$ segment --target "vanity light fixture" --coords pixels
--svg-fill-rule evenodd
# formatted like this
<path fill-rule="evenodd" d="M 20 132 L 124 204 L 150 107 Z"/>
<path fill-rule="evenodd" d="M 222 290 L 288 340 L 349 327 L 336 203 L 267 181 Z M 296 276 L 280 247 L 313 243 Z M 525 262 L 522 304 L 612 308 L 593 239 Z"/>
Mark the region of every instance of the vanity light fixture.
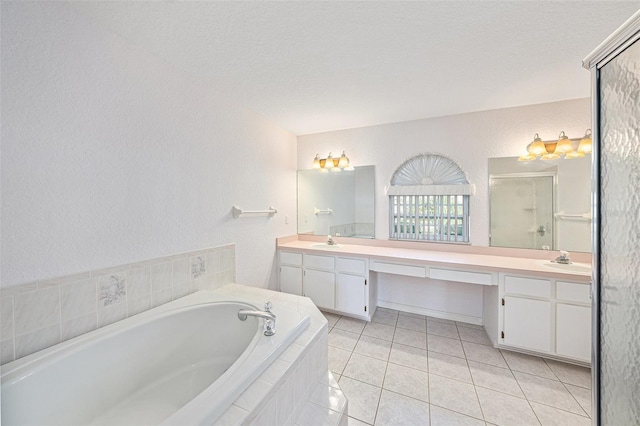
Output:
<path fill-rule="evenodd" d="M 566 135 L 564 131 L 560 132 L 558 139 L 554 141 L 542 141 L 537 132 L 534 136 L 534 140 L 527 147 L 527 152 L 519 157 L 517 161 L 531 161 L 536 159 L 547 160 L 552 160 L 560 158 L 569 159 L 581 158 L 586 154 L 592 153 L 592 146 L 591 129 L 587 129 L 584 136 L 579 143 L 577 149 L 574 149 L 574 143 L 579 139 L 569 139 Z"/>
<path fill-rule="evenodd" d="M 321 159 L 318 154 L 314 157 L 312 168 L 320 171 L 321 172 L 326 172 L 330 171 L 335 172 L 340 172 L 343 170 L 354 170 L 353 166 L 351 166 L 349 159 L 343 150 L 341 157 L 334 158 L 330 152 L 326 159 Z"/>

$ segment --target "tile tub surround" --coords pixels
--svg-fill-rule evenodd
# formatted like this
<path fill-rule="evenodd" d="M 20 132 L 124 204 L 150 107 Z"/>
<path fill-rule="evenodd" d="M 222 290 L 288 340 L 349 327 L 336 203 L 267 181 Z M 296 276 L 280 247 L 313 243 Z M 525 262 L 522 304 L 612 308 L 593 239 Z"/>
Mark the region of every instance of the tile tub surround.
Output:
<path fill-rule="evenodd" d="M 589 369 L 561 362 L 493 348 L 481 326 L 406 313 L 379 307 L 370 323 L 324 312 L 329 328 L 329 368 L 349 401 L 349 424 L 364 425 L 398 424 L 451 425 L 591 425 L 591 385 Z"/>
<path fill-rule="evenodd" d="M 196 251 L 56 278 L 0 289 L 0 365 L 56 344 L 202 289 L 212 290 L 235 281 L 235 243 Z"/>
<path fill-rule="evenodd" d="M 232 405 L 214 424 L 221 426 L 234 425 L 306 425 L 347 426 L 347 400 L 338 383 L 328 368 L 328 323 L 323 315 L 308 298 L 237 284 L 229 284 L 215 291 L 221 294 L 228 294 L 230 298 L 241 298 L 245 301 L 260 306 L 267 300 L 274 302 L 310 316 L 310 325 L 280 356 Z"/>

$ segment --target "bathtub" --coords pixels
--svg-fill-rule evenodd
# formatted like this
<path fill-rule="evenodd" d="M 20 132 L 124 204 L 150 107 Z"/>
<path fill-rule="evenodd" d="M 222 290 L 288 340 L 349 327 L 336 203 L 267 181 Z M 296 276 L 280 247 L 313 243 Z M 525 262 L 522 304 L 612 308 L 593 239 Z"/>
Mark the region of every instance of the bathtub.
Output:
<path fill-rule="evenodd" d="M 2 426 L 27 424 L 50 425 L 149 425 L 153 424 L 180 425 L 212 424 L 230 405 L 309 324 L 309 317 L 285 308 L 274 302 L 273 310 L 277 317 L 276 335 L 268 337 L 263 335 L 263 320 L 252 317 L 240 322 L 237 315 L 239 309 L 257 309 L 252 305 L 239 301 L 222 300 L 225 296 L 207 291 L 201 291 L 4 365 L 1 378 Z"/>

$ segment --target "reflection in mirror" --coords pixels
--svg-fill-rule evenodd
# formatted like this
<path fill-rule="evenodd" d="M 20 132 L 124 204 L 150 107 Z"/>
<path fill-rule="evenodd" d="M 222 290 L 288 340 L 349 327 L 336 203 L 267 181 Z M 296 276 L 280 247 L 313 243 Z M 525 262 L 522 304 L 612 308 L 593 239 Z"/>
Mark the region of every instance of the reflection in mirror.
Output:
<path fill-rule="evenodd" d="M 319 235 L 324 236 L 328 235 L 361 238 L 374 238 L 374 193 L 375 189 L 374 180 L 374 166 L 360 166 L 351 171 L 321 173 L 316 170 L 299 170 L 297 174 L 298 234 Z"/>
<path fill-rule="evenodd" d="M 490 246 L 587 252 L 591 250 L 590 232 L 591 158 L 587 157 L 568 160 L 564 159 L 545 161 L 518 162 L 516 157 L 489 159 L 490 232 L 489 237 Z"/>

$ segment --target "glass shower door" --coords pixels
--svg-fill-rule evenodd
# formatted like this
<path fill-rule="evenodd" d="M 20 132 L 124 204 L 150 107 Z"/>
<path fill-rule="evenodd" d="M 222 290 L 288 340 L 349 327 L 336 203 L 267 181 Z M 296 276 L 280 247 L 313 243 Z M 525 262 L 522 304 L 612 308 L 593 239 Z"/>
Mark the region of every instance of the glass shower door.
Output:
<path fill-rule="evenodd" d="M 604 425 L 621 425 L 640 424 L 640 40 L 638 40 L 600 68 L 598 82 L 600 138 L 599 156 L 600 184 L 599 284 L 600 343 L 599 358 L 599 394 L 600 422 Z"/>

